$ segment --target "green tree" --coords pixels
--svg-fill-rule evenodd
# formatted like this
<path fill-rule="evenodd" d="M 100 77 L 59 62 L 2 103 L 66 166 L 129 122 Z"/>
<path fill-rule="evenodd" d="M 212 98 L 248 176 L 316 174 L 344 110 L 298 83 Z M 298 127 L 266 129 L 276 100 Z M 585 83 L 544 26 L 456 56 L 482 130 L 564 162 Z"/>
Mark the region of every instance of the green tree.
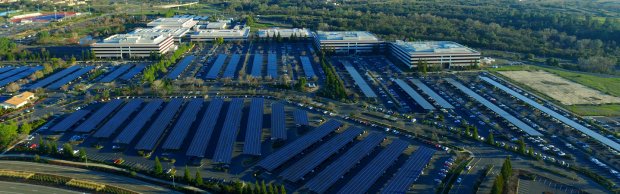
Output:
<path fill-rule="evenodd" d="M 0 124 L 0 147 L 5 147 L 7 146 L 17 137 L 18 133 L 18 128 L 17 124 L 13 121 L 9 121 L 8 123 L 4 124 Z"/>
<path fill-rule="evenodd" d="M 192 177 L 190 176 L 190 172 L 187 166 L 185 166 L 184 173 L 184 181 L 189 184 L 190 183 L 192 182 Z"/>
<path fill-rule="evenodd" d="M 269 192 L 268 190 L 269 194 L 275 194 L 276 193 L 274 187 L 272 183 L 270 183 L 269 186 Z"/>
<path fill-rule="evenodd" d="M 87 158 L 87 156 L 86 152 L 82 147 L 80 150 L 79 148 L 78 155 L 79 159 L 84 162 L 86 162 Z"/>
<path fill-rule="evenodd" d="M 520 138 L 517 142 L 518 146 L 518 150 L 517 151 L 522 154 L 525 154 L 526 146 L 524 141 L 523 138 Z"/>
<path fill-rule="evenodd" d="M 280 185 L 280 194 L 286 194 L 287 193 L 285 188 L 284 185 Z"/>
<path fill-rule="evenodd" d="M 199 186 L 203 184 L 203 178 L 201 177 L 200 170 L 197 170 L 195 176 L 195 184 Z"/>
<path fill-rule="evenodd" d="M 501 175 L 498 175 L 496 179 L 493 184 L 491 192 L 491 194 L 502 194 L 503 192 L 503 186 L 504 181 Z"/>
<path fill-rule="evenodd" d="M 29 134 L 32 129 L 32 127 L 30 123 L 26 122 L 24 122 L 20 127 L 19 129 L 19 133 L 22 134 L 26 135 Z"/>
<path fill-rule="evenodd" d="M 264 180 L 262 180 L 261 183 L 261 193 L 266 194 L 268 193 L 266 185 Z"/>
<path fill-rule="evenodd" d="M 74 156 L 74 151 L 72 145 L 70 143 L 67 143 L 63 144 L 63 153 L 62 153 L 65 158 L 73 158 Z"/>
<path fill-rule="evenodd" d="M 473 126 L 473 138 L 477 140 L 479 140 L 479 134 L 478 130 L 476 126 Z"/>
<path fill-rule="evenodd" d="M 246 25 L 251 26 L 253 26 L 255 22 L 255 20 L 252 15 L 248 15 L 247 17 L 246 15 L 245 22 L 246 20 Z"/>
<path fill-rule="evenodd" d="M 163 167 L 158 157 L 156 155 L 155 162 L 153 169 L 153 172 L 157 175 L 162 175 L 163 173 Z"/>
<path fill-rule="evenodd" d="M 495 143 L 493 133 L 492 131 L 489 131 L 489 135 L 487 136 L 487 140 L 486 138 L 488 144 L 495 145 Z"/>

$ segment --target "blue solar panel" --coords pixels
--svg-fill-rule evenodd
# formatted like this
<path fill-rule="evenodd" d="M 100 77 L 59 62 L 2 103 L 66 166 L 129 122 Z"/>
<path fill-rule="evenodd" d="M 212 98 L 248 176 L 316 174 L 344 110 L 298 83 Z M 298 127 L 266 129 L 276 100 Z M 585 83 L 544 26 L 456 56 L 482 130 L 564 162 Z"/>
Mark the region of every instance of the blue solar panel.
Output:
<path fill-rule="evenodd" d="M 214 130 L 216 124 L 219 118 L 221 109 L 224 102 L 223 99 L 213 99 L 209 104 L 209 106 L 206 111 L 190 145 L 186 154 L 188 156 L 199 157 L 203 158 L 210 140 Z"/>
<path fill-rule="evenodd" d="M 80 66 L 75 65 L 68 68 L 64 69 L 59 72 L 55 73 L 54 74 L 43 79 L 29 86 L 27 89 L 35 89 L 39 88 L 44 87 L 57 80 L 62 78 L 71 73 L 80 69 Z"/>
<path fill-rule="evenodd" d="M 0 80 L 10 77 L 19 73 L 25 71 L 29 69 L 29 67 L 18 67 L 16 68 L 11 70 L 7 72 L 0 74 Z"/>
<path fill-rule="evenodd" d="M 344 124 L 336 120 L 329 120 L 320 126 L 316 128 L 307 134 L 303 136 L 267 157 L 259 162 L 257 165 L 269 171 L 272 171 L 277 168 L 285 162 L 289 160 L 321 139 L 334 131 Z"/>
<path fill-rule="evenodd" d="M 179 62 L 177 64 L 172 71 L 169 72 L 167 76 L 168 79 L 177 79 L 186 68 L 191 64 L 195 57 L 194 55 L 190 55 L 185 57 Z"/>
<path fill-rule="evenodd" d="M 113 143 L 124 144 L 129 144 L 141 130 L 147 122 L 151 120 L 151 118 L 163 103 L 163 99 L 157 99 L 148 103 L 133 119 L 116 138 Z"/>
<path fill-rule="evenodd" d="M 408 146 L 408 144 L 401 140 L 395 140 L 389 145 L 381 152 L 359 172 L 343 187 L 341 189 L 338 193 L 342 194 L 355 193 L 366 193 L 369 188 L 375 183 L 378 178 L 380 178 L 387 169 L 389 167 L 394 163 L 402 153 Z"/>
<path fill-rule="evenodd" d="M 418 178 L 422 173 L 423 170 L 427 165 L 430 161 L 435 151 L 435 150 L 425 147 L 420 147 L 413 153 L 405 163 L 391 179 L 387 184 L 382 190 L 381 193 L 407 193 L 409 188 Z"/>
<path fill-rule="evenodd" d="M 417 79 L 411 79 L 409 80 L 413 83 L 425 93 L 428 95 L 443 108 L 448 109 L 453 109 L 454 107 L 444 99 L 436 93 L 426 85 L 419 80 Z"/>
<path fill-rule="evenodd" d="M 316 76 L 316 75 L 312 67 L 312 63 L 311 63 L 309 58 L 306 56 L 300 56 L 301 64 L 302 62 L 302 67 L 305 73 L 305 75 L 307 78 L 311 78 Z"/>
<path fill-rule="evenodd" d="M 86 110 L 78 110 L 67 117 L 50 129 L 51 131 L 58 132 L 62 132 L 66 131 L 70 128 L 76 123 L 87 115 L 90 111 Z"/>
<path fill-rule="evenodd" d="M 56 90 L 54 89 L 59 89 L 63 86 L 67 84 L 90 71 L 90 70 L 94 69 L 94 66 L 87 66 L 83 68 L 67 76 L 66 76 L 59 80 L 54 83 L 53 83 L 46 87 L 46 88 Z"/>
<path fill-rule="evenodd" d="M 208 72 L 205 78 L 208 79 L 216 79 L 222 68 L 227 56 L 226 54 L 219 54 L 218 57 L 214 63 L 211 68 Z"/>
<path fill-rule="evenodd" d="M 161 112 L 157 118 L 157 119 L 153 121 L 151 127 L 149 128 L 135 147 L 136 150 L 153 150 L 156 146 L 156 145 L 160 138 L 163 134 L 165 129 L 172 123 L 172 120 L 183 104 L 183 100 L 179 98 L 176 98 L 169 101 L 165 107 Z"/>
<path fill-rule="evenodd" d="M 35 67 L 33 67 L 25 71 L 19 73 L 7 78 L 0 81 L 0 87 L 2 87 L 10 83 L 27 77 L 33 74 L 37 71 L 43 69 L 43 67 L 39 66 Z"/>
<path fill-rule="evenodd" d="M 396 79 L 393 81 L 419 105 L 424 109 L 429 110 L 434 110 L 435 108 L 419 94 L 412 88 L 406 83 L 402 80 L 400 79 Z"/>
<path fill-rule="evenodd" d="M 120 79 L 125 80 L 129 80 L 131 79 L 141 72 L 145 69 L 147 65 L 145 64 L 138 64 L 130 70 L 125 74 L 120 77 Z"/>
<path fill-rule="evenodd" d="M 307 112 L 304 110 L 299 109 L 295 109 L 294 112 L 294 123 L 298 126 L 308 126 L 309 124 Z"/>
<path fill-rule="evenodd" d="M 354 67 L 348 62 L 345 61 L 344 64 L 345 69 L 346 69 L 365 96 L 369 98 L 376 98 L 377 96 L 376 94 L 367 83 Z"/>
<path fill-rule="evenodd" d="M 106 117 L 119 107 L 123 102 L 123 100 L 118 100 L 118 99 L 107 103 L 101 108 L 92 114 L 87 120 L 77 127 L 74 131 L 77 132 L 89 132 L 95 129 L 97 125 L 103 121 Z"/>
<path fill-rule="evenodd" d="M 287 134 L 285 126 L 285 114 L 284 105 L 280 103 L 273 103 L 272 105 L 271 122 L 271 139 L 275 139 L 286 140 L 287 138 Z"/>
<path fill-rule="evenodd" d="M 0 67 L 0 73 L 3 73 L 9 71 L 13 69 L 14 68 L 10 66 L 6 66 L 4 67 Z"/>
<path fill-rule="evenodd" d="M 137 111 L 141 104 L 142 104 L 143 100 L 139 99 L 134 99 L 129 102 L 111 118 L 93 135 L 93 137 L 100 138 L 109 138 L 129 117 L 133 112 Z"/>
<path fill-rule="evenodd" d="M 257 78 L 262 76 L 262 72 L 263 60 L 263 55 L 259 53 L 255 53 L 257 54 L 254 54 L 253 64 L 251 69 L 251 73 L 250 75 Z"/>
<path fill-rule="evenodd" d="M 268 63 L 267 70 L 268 76 L 269 76 L 273 79 L 278 79 L 278 75 L 277 70 L 278 70 L 277 63 L 277 55 L 274 53 L 269 53 L 268 56 Z"/>
<path fill-rule="evenodd" d="M 296 182 L 303 179 L 303 175 L 304 176 L 345 146 L 346 145 L 354 140 L 356 136 L 357 136 L 363 132 L 363 130 L 357 127 L 353 127 L 346 130 L 342 133 L 334 137 L 310 153 L 282 172 L 280 175 L 285 179 L 292 182 Z"/>
<path fill-rule="evenodd" d="M 243 153 L 253 155 L 261 155 L 261 148 L 260 144 L 262 135 L 263 122 L 264 106 L 264 98 L 253 98 L 251 102 L 249 113 L 245 139 L 244 142 Z"/>
<path fill-rule="evenodd" d="M 186 106 L 185 110 L 177 120 L 175 125 L 167 139 L 161 148 L 168 150 L 179 150 L 183 143 L 186 137 L 200 110 L 204 101 L 201 97 L 196 99 L 192 99 Z"/>
<path fill-rule="evenodd" d="M 317 193 L 324 193 L 346 173 L 358 164 L 358 162 L 371 153 L 373 149 L 380 145 L 380 143 L 385 139 L 386 135 L 382 133 L 373 133 L 364 138 L 365 139 L 356 144 L 350 149 L 318 174 L 312 179 L 306 183 L 305 187 L 309 188 L 308 189 Z"/>
<path fill-rule="evenodd" d="M 238 54 L 233 54 L 223 74 L 223 78 L 233 78 L 237 69 L 237 66 L 240 60 L 240 55 Z"/>
<path fill-rule="evenodd" d="M 220 136 L 214 155 L 213 160 L 214 162 L 227 164 L 231 162 L 233 148 L 238 131 L 239 130 L 242 113 L 242 109 L 244 104 L 244 100 L 240 98 L 234 98 L 230 103 L 223 127 Z"/>
<path fill-rule="evenodd" d="M 132 67 L 132 65 L 123 65 L 117 68 L 113 71 L 101 79 L 100 82 L 106 83 L 114 81 L 117 78 L 122 74 L 124 73 Z"/>
<path fill-rule="evenodd" d="M 542 134 L 512 115 L 476 93 L 460 83 L 460 82 L 450 78 L 445 78 L 447 81 L 456 87 L 464 93 L 475 99 L 477 101 L 482 104 L 489 109 L 493 111 L 511 123 L 530 135 L 535 136 L 542 136 Z M 483 133 L 479 134 L 484 137 L 487 135 L 488 131 L 480 131 Z"/>

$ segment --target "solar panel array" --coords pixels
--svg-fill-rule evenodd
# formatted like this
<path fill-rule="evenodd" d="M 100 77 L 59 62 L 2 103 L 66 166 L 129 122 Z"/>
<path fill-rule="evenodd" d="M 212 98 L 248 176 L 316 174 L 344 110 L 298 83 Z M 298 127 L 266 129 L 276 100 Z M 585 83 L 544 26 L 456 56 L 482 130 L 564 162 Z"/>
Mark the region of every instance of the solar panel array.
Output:
<path fill-rule="evenodd" d="M 121 100 L 117 99 L 107 103 L 101 108 L 99 109 L 95 112 L 84 122 L 77 127 L 74 131 L 79 132 L 89 132 L 95 129 L 98 124 L 102 122 L 105 118 L 115 110 L 122 104 L 123 104 L 123 100 Z"/>
<path fill-rule="evenodd" d="M 129 144 L 141 130 L 144 126 L 151 118 L 162 104 L 163 104 L 163 100 L 157 99 L 148 103 L 134 118 L 115 139 L 113 143 L 124 144 Z"/>
<path fill-rule="evenodd" d="M 136 144 L 135 149 L 138 150 L 152 150 L 155 148 L 158 141 L 163 134 L 168 125 L 172 124 L 172 120 L 176 114 L 180 109 L 183 103 L 183 100 L 179 98 L 175 98 L 170 100 L 165 107 L 161 112 L 157 118 L 143 136 L 141 140 Z"/>
<path fill-rule="evenodd" d="M 121 109 L 111 118 L 94 134 L 93 133 L 93 137 L 100 138 L 109 138 L 119 127 L 121 125 L 126 121 L 133 112 L 137 111 L 141 104 L 142 104 L 143 100 L 139 99 L 134 99 L 129 102 Z"/>
<path fill-rule="evenodd" d="M 237 66 L 240 60 L 240 55 L 238 54 L 233 54 L 223 74 L 223 78 L 233 78 L 235 74 Z"/>
<path fill-rule="evenodd" d="M 372 133 L 366 137 L 360 142 L 356 144 L 345 153 L 315 176 L 315 177 L 306 183 L 305 187 L 309 188 L 308 189 L 317 193 L 324 193 L 346 173 L 358 164 L 358 162 L 371 153 L 373 149 L 380 145 L 380 144 L 386 136 L 385 134 L 381 133 Z"/>
<path fill-rule="evenodd" d="M 248 121 L 246 129 L 246 134 L 244 142 L 243 153 L 251 155 L 261 155 L 261 147 L 260 143 L 261 141 L 263 124 L 264 104 L 264 98 L 253 98 L 251 102 L 248 118 Z"/>
<path fill-rule="evenodd" d="M 454 106 L 453 106 L 443 98 L 436 93 L 424 83 L 417 79 L 410 79 L 410 81 L 428 95 L 443 108 L 448 109 L 454 109 Z"/>
<path fill-rule="evenodd" d="M 267 74 L 267 75 L 274 79 L 277 79 L 278 77 L 277 69 L 278 71 L 277 62 L 277 55 L 274 53 L 269 53 L 268 56 Z"/>
<path fill-rule="evenodd" d="M 402 153 L 408 146 L 408 143 L 401 140 L 395 140 L 383 150 L 370 162 L 349 181 L 338 193 L 342 194 L 351 193 L 366 193 L 369 188 L 375 183 L 377 179 L 381 177 L 387 169 L 389 167 L 394 163 Z"/>
<path fill-rule="evenodd" d="M 227 114 L 225 120 L 214 155 L 213 160 L 215 162 L 228 164 L 231 161 L 233 148 L 238 131 L 239 130 L 242 113 L 242 109 L 244 104 L 244 100 L 240 98 L 233 98 L 229 105 Z"/>
<path fill-rule="evenodd" d="M 29 86 L 27 89 L 35 89 L 39 88 L 44 87 L 57 80 L 62 78 L 71 73 L 80 69 L 80 66 L 75 65 L 62 70 L 35 83 Z"/>
<path fill-rule="evenodd" d="M 3 73 L 9 71 L 13 69 L 14 68 L 10 66 L 6 66 L 4 67 L 0 67 L 0 73 Z"/>
<path fill-rule="evenodd" d="M 0 80 L 10 77 L 19 73 L 25 71 L 29 69 L 28 67 L 18 67 L 16 68 L 11 70 L 7 72 L 0 74 Z"/>
<path fill-rule="evenodd" d="M 542 134 L 534 129 L 530 126 L 515 117 L 494 104 L 483 97 L 477 94 L 459 82 L 453 79 L 449 78 L 444 78 L 449 82 L 463 92 L 482 104 L 486 107 L 505 119 L 522 130 L 526 133 L 533 136 L 542 136 Z"/>
<path fill-rule="evenodd" d="M 139 64 L 135 66 L 126 73 L 120 77 L 120 79 L 125 80 L 129 80 L 131 79 L 141 72 L 145 69 L 147 65 L 145 64 Z"/>
<path fill-rule="evenodd" d="M 499 83 L 486 77 L 480 77 L 485 81 L 486 81 L 504 91 L 527 103 L 536 108 L 547 114 L 572 127 L 610 147 L 620 152 L 620 144 L 596 132 L 591 130 L 584 126 L 548 108 L 541 104 L 540 104 L 533 100 L 526 97 L 511 89 L 506 87 Z"/>
<path fill-rule="evenodd" d="M 285 126 L 285 112 L 284 105 L 281 103 L 273 103 L 272 105 L 271 122 L 271 138 L 274 139 L 286 140 L 287 138 L 287 134 Z"/>
<path fill-rule="evenodd" d="M 259 53 L 257 53 L 254 55 L 253 64 L 251 69 L 251 73 L 250 75 L 254 77 L 261 77 L 262 74 L 261 74 L 263 63 L 263 55 Z"/>
<path fill-rule="evenodd" d="M 304 176 L 315 168 L 346 145 L 354 140 L 354 138 L 363 132 L 363 130 L 357 127 L 353 127 L 346 130 L 342 133 L 337 135 L 310 153 L 282 172 L 280 175 L 285 179 L 292 182 L 296 182 L 303 178 Z"/>
<path fill-rule="evenodd" d="M 403 90 L 419 105 L 424 109 L 429 110 L 434 110 L 435 108 L 426 100 L 412 88 L 406 83 L 403 80 L 399 79 L 395 79 L 394 81 L 396 82 L 399 87 Z"/>
<path fill-rule="evenodd" d="M 181 74 L 191 63 L 194 60 L 195 56 L 193 55 L 189 55 L 185 57 L 179 62 L 177 64 L 174 68 L 174 69 L 170 71 L 166 77 L 166 78 L 171 79 L 177 79 Z"/>
<path fill-rule="evenodd" d="M 312 67 L 312 65 L 309 58 L 306 56 L 300 56 L 300 60 L 302 64 L 302 67 L 307 78 L 311 78 L 315 76 L 317 76 L 316 75 Z"/>
<path fill-rule="evenodd" d="M 227 57 L 227 55 L 225 54 L 219 54 L 218 57 L 214 63 L 211 68 L 208 72 L 206 76 L 206 79 L 216 79 L 218 76 L 219 72 L 220 72 Z"/>
<path fill-rule="evenodd" d="M 132 67 L 132 65 L 123 65 L 117 68 L 112 72 L 101 79 L 100 82 L 108 83 L 113 81 Z"/>
<path fill-rule="evenodd" d="M 347 71 L 351 76 L 354 80 L 356 84 L 357 84 L 364 95 L 369 98 L 376 98 L 377 96 L 376 94 L 367 83 L 363 78 L 358 72 L 350 63 L 346 62 L 344 65 L 344 66 Z"/>
<path fill-rule="evenodd" d="M 304 110 L 299 109 L 295 109 L 294 112 L 294 123 L 299 126 L 308 126 L 309 124 L 307 112 Z"/>
<path fill-rule="evenodd" d="M 422 146 L 417 149 L 409 158 L 405 163 L 391 179 L 387 184 L 381 191 L 381 193 L 406 193 L 411 185 L 415 182 L 422 173 L 423 170 L 430 161 L 435 152 L 436 151 L 430 148 Z"/>
<path fill-rule="evenodd" d="M 186 153 L 187 156 L 200 157 L 204 157 L 205 152 L 215 128 L 216 125 L 219 118 L 220 112 L 224 102 L 223 99 L 213 99 L 209 104 L 209 106 L 206 111 L 199 126 L 198 127 L 196 132 Z"/>
<path fill-rule="evenodd" d="M 336 120 L 329 120 L 320 126 L 316 128 L 307 134 L 299 138 L 293 142 L 285 146 L 281 149 L 261 160 L 257 165 L 269 171 L 272 171 L 284 163 L 312 145 L 321 139 L 334 131 L 344 124 Z"/>
<path fill-rule="evenodd" d="M 39 66 L 35 66 L 37 67 L 33 67 L 27 70 L 16 74 L 1 81 L 0 82 L 0 87 L 2 87 L 16 81 L 27 77 L 33 74 L 37 71 L 43 69 L 43 67 Z"/>
<path fill-rule="evenodd" d="M 175 125 L 167 139 L 161 148 L 168 150 L 178 150 L 182 145 L 186 137 L 190 130 L 190 128 L 194 122 L 203 104 L 204 100 L 200 98 L 190 100 L 181 116 L 177 120 Z"/>
<path fill-rule="evenodd" d="M 46 88 L 55 90 L 58 89 L 81 76 L 94 69 L 94 66 L 87 66 L 83 68 L 70 74 L 55 82 L 46 87 Z"/>
<path fill-rule="evenodd" d="M 72 126 L 87 115 L 90 111 L 86 110 L 78 110 L 67 117 L 50 129 L 51 131 L 58 132 L 62 132 L 66 131 Z"/>

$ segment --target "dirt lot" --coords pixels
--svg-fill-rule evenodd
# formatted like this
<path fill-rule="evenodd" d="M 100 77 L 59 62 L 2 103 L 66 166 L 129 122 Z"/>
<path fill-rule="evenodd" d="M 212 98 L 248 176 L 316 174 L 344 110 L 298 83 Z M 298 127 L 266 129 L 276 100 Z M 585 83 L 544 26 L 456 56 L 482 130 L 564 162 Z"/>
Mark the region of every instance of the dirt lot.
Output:
<path fill-rule="evenodd" d="M 566 105 L 591 104 L 597 104 L 620 103 L 620 98 L 605 94 L 597 90 L 592 89 L 582 85 L 565 79 L 548 72 L 542 71 L 503 71 L 499 73 L 511 79 L 528 86 Z"/>

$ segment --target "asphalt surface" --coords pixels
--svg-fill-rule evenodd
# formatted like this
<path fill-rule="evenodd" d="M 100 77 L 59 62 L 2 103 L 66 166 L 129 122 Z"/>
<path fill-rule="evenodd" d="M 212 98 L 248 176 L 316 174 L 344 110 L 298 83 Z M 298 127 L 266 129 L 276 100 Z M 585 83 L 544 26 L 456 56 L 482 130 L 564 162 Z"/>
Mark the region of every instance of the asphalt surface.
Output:
<path fill-rule="evenodd" d="M 17 170 L 54 174 L 76 178 L 76 179 L 87 180 L 105 184 L 108 184 L 124 188 L 141 193 L 175 193 L 175 192 L 166 188 L 130 178 L 111 174 L 83 169 L 70 167 L 52 165 L 18 161 L 0 161 L 0 169 Z"/>
<path fill-rule="evenodd" d="M 0 193 L 7 194 L 36 194 L 44 192 L 48 194 L 69 194 L 67 193 L 76 194 L 82 193 L 80 192 L 51 187 L 44 186 L 38 185 L 26 184 L 22 183 L 8 182 L 0 181 Z"/>

